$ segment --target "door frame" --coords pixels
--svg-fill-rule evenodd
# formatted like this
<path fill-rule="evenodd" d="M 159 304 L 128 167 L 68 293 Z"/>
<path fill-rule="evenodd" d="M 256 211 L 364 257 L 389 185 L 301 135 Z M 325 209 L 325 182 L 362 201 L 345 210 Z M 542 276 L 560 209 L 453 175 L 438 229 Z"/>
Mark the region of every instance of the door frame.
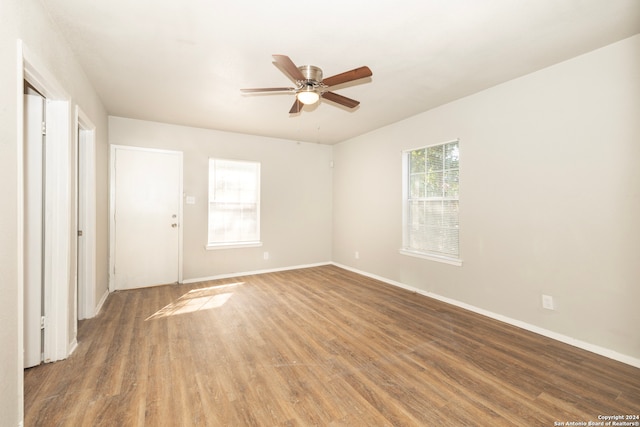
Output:
<path fill-rule="evenodd" d="M 75 216 L 71 211 L 71 167 L 70 97 L 45 66 L 41 64 L 38 58 L 30 52 L 23 42 L 18 40 L 19 62 L 18 84 L 20 94 L 23 90 L 23 81 L 27 81 L 46 98 L 46 122 L 47 126 L 46 161 L 45 215 L 49 223 L 45 230 L 44 301 L 45 305 L 44 362 L 50 362 L 66 358 L 75 345 L 75 336 L 71 340 L 69 332 L 70 316 L 76 317 L 69 309 L 69 300 L 71 281 L 70 274 L 70 246 L 71 218 Z M 23 326 L 22 312 L 24 285 L 23 271 L 24 267 L 23 248 L 24 231 L 23 214 L 24 195 L 23 168 L 24 157 L 23 148 L 23 135 L 24 118 L 22 114 L 18 114 L 18 136 L 19 214 L 18 218 L 19 248 L 18 258 L 19 270 L 18 284 L 20 299 L 20 331 Z M 23 111 L 22 93 L 18 100 L 18 111 Z M 23 338 L 21 331 L 19 352 L 22 352 Z"/>
<path fill-rule="evenodd" d="M 65 359 L 75 347 L 76 337 L 71 337 L 69 327 L 72 316 L 75 323 L 76 314 L 69 311 L 69 296 L 71 292 L 70 262 L 71 250 L 70 242 L 71 224 L 75 215 L 71 210 L 72 206 L 71 195 L 72 177 L 70 168 L 72 144 L 70 128 L 71 118 L 70 97 L 39 59 L 27 48 L 22 40 L 17 39 L 16 81 L 17 129 L 17 203 L 17 270 L 18 308 L 17 331 L 18 345 L 16 349 L 18 362 L 19 394 L 19 402 L 23 403 L 24 395 L 23 370 L 24 328 L 24 204 L 25 196 L 23 175 L 24 171 L 24 80 L 46 97 L 46 122 L 47 126 L 46 163 L 45 214 L 48 226 L 45 231 L 45 263 L 44 300 L 45 304 L 44 361 L 49 362 Z M 23 418 L 23 408 L 21 403 L 19 417 Z"/>
<path fill-rule="evenodd" d="M 183 226 L 182 222 L 183 214 L 183 200 L 184 196 L 183 187 L 183 175 L 182 171 L 183 165 L 183 152 L 174 150 L 159 149 L 142 147 L 110 144 L 110 150 L 109 173 L 109 191 L 110 195 L 109 210 L 109 239 L 110 245 L 109 268 L 109 291 L 112 292 L 116 291 L 114 278 L 115 264 L 115 229 L 115 204 L 116 190 L 115 186 L 116 178 L 115 159 L 117 150 L 130 150 L 151 152 L 173 154 L 179 154 L 181 159 L 181 171 L 179 179 L 179 185 L 180 201 L 178 209 L 178 283 L 183 283 Z"/>
<path fill-rule="evenodd" d="M 96 156 L 95 135 L 96 127 L 82 110 L 76 105 L 75 118 L 75 166 L 76 210 L 77 214 L 75 224 L 75 230 L 79 230 L 79 224 L 83 223 L 83 246 L 76 245 L 76 297 L 72 300 L 77 301 L 76 311 L 78 320 L 95 317 L 96 307 L 96 194 Z M 82 180 L 83 185 L 79 186 Z"/>

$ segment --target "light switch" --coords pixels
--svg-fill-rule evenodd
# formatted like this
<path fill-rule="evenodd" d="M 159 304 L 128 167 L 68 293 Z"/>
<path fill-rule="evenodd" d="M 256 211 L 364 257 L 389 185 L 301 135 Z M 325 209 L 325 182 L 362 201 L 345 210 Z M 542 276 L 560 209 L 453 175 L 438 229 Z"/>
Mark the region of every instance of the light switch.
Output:
<path fill-rule="evenodd" d="M 196 203 L 196 199 L 195 196 L 187 196 L 186 199 L 186 204 L 193 205 Z"/>

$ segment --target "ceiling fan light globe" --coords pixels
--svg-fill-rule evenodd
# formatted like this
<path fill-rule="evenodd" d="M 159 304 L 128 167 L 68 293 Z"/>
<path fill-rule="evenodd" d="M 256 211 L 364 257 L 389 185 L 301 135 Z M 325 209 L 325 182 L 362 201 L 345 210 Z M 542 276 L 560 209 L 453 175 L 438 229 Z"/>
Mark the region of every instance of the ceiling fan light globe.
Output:
<path fill-rule="evenodd" d="M 320 98 L 319 94 L 313 91 L 304 91 L 297 93 L 297 99 L 302 103 L 306 105 L 314 104 L 314 103 L 318 102 L 319 98 Z"/>

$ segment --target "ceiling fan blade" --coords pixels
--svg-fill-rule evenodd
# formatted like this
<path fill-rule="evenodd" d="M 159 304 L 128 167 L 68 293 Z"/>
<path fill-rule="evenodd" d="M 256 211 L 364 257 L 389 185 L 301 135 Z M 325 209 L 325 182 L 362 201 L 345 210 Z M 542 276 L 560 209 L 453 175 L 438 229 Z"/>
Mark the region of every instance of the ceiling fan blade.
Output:
<path fill-rule="evenodd" d="M 294 92 L 296 88 L 278 87 L 276 88 L 255 88 L 239 89 L 244 93 L 251 93 L 270 92 Z"/>
<path fill-rule="evenodd" d="M 305 76 L 302 73 L 289 57 L 285 55 L 272 55 L 276 62 L 280 67 L 283 72 L 293 81 L 302 81 L 306 80 Z"/>
<path fill-rule="evenodd" d="M 335 75 L 327 78 L 323 80 L 323 84 L 329 87 L 351 81 L 356 80 L 363 78 L 372 76 L 372 72 L 367 66 L 363 66 L 358 68 Z"/>
<path fill-rule="evenodd" d="M 289 112 L 289 114 L 295 114 L 300 112 L 304 104 L 296 97 L 295 101 L 291 108 Z"/>
<path fill-rule="evenodd" d="M 326 99 L 337 103 L 350 108 L 354 108 L 360 104 L 360 102 L 333 92 L 323 92 L 322 97 Z"/>

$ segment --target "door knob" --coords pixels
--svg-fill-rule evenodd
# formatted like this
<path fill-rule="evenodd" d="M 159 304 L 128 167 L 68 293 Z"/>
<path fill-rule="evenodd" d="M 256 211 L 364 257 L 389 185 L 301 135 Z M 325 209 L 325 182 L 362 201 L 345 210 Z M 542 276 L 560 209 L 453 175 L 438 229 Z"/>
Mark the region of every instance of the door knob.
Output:
<path fill-rule="evenodd" d="M 178 226 L 177 223 L 175 223 L 171 224 L 172 229 L 173 228 L 176 228 Z"/>

